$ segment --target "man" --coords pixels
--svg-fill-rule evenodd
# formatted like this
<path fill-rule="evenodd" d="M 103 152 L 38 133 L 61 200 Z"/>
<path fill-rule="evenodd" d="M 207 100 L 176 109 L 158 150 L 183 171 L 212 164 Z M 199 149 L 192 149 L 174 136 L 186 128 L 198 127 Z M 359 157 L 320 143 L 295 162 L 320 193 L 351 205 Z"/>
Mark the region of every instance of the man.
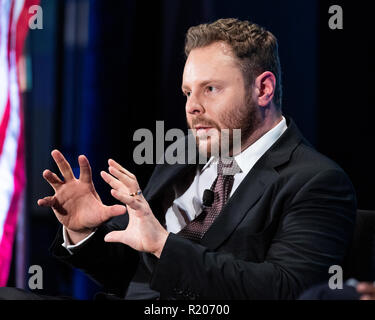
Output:
<path fill-rule="evenodd" d="M 255 24 L 235 19 L 221 19 L 211 24 L 205 24 L 190 28 L 187 34 L 185 49 L 187 59 L 183 75 L 182 89 L 186 97 L 186 114 L 189 127 L 193 129 L 200 152 L 220 149 L 221 129 L 229 129 L 231 136 L 234 129 L 241 129 L 241 150 L 237 154 L 230 150 L 232 175 L 225 175 L 222 170 L 229 163 L 213 155 L 205 165 L 158 165 L 142 195 L 135 176 L 113 160 L 109 160 L 108 173 L 103 171 L 100 176 L 112 187 L 111 194 L 125 205 L 105 206 L 101 201 L 92 183 L 90 164 L 85 156 L 79 156 L 80 177 L 76 180 L 69 164 L 58 150 L 53 150 L 52 155 L 64 177 L 64 181 L 47 169 L 42 175 L 55 190 L 55 195 L 38 200 L 38 205 L 51 207 L 63 226 L 52 246 L 52 253 L 60 259 L 86 272 L 103 285 L 107 293 L 129 299 L 295 299 L 305 289 L 328 278 L 328 267 L 342 262 L 354 228 L 356 204 L 354 190 L 347 176 L 337 165 L 313 149 L 301 135 L 293 121 L 282 116 L 281 110 L 282 90 L 277 40 L 271 33 Z M 209 203 L 202 204 L 202 197 L 208 188 L 214 196 Z"/>

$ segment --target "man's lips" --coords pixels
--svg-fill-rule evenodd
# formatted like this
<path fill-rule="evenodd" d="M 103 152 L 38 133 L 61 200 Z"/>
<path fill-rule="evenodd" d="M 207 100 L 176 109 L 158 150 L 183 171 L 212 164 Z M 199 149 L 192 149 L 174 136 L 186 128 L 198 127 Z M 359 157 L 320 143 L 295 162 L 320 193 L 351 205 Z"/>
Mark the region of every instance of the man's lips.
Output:
<path fill-rule="evenodd" d="M 213 128 L 212 126 L 202 125 L 198 125 L 194 126 L 194 130 L 195 128 L 197 131 L 202 130 L 209 130 Z"/>
<path fill-rule="evenodd" d="M 217 128 L 211 126 L 205 125 L 198 125 L 193 128 L 196 130 L 196 136 L 202 138 L 208 138 L 211 136 L 216 135 L 216 131 L 217 132 L 215 129 Z"/>

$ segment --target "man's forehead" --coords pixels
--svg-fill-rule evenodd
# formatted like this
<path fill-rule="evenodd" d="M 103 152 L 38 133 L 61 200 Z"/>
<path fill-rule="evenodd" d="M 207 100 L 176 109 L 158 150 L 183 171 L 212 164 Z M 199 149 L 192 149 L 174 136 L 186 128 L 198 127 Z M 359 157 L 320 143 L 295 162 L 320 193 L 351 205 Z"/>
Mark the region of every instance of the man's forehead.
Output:
<path fill-rule="evenodd" d="M 188 56 L 185 66 L 183 76 L 183 82 L 188 82 L 198 80 L 203 81 L 220 76 L 221 73 L 226 73 L 230 69 L 237 66 L 236 62 L 231 49 L 229 45 L 223 42 L 216 42 L 208 46 L 193 49 Z"/>

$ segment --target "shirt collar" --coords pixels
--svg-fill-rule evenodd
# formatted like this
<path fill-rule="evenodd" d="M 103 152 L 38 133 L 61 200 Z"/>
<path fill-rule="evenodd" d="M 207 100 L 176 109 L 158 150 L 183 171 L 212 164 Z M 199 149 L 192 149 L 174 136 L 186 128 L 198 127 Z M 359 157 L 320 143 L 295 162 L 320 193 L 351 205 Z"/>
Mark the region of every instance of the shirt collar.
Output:
<path fill-rule="evenodd" d="M 266 133 L 260 138 L 244 150 L 239 154 L 234 157 L 238 165 L 243 173 L 247 174 L 251 169 L 255 163 L 278 139 L 284 132 L 287 129 L 286 120 L 282 115 L 282 120 L 273 128 Z M 218 160 L 217 157 L 211 157 L 207 163 L 206 163 L 201 172 L 202 172 Z"/>

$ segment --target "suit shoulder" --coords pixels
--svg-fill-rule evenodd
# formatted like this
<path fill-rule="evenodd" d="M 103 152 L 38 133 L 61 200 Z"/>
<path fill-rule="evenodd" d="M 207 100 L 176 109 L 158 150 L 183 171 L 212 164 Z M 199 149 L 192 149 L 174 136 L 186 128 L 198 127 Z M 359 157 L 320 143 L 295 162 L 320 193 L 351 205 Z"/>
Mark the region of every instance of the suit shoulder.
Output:
<path fill-rule="evenodd" d="M 306 143 L 302 142 L 298 146 L 294 151 L 290 159 L 292 167 L 296 167 L 300 170 L 309 172 L 314 173 L 318 173 L 324 171 L 336 171 L 344 173 L 344 170 L 333 160 L 318 151 L 310 145 Z"/>
<path fill-rule="evenodd" d="M 278 173 L 280 174 L 280 183 L 287 185 L 295 184 L 295 186 L 299 186 L 297 189 L 310 182 L 315 182 L 322 186 L 325 184 L 325 187 L 330 189 L 335 185 L 340 185 L 355 193 L 355 189 L 349 177 L 341 167 L 333 160 L 319 152 L 307 143 L 301 142 L 295 149 L 291 155 L 289 162 L 284 166 L 278 169 Z"/>
<path fill-rule="evenodd" d="M 318 195 L 327 198 L 329 194 L 332 198 L 341 199 L 340 201 L 348 202 L 352 208 L 356 208 L 356 195 L 355 188 L 349 177 L 339 165 L 331 159 L 319 152 L 310 145 L 306 143 L 302 142 L 297 147 L 292 154 L 289 162 L 278 171 L 280 175 L 277 184 L 281 188 L 286 190 L 286 194 L 293 195 L 290 199 L 304 199 L 310 196 L 316 197 Z"/>

